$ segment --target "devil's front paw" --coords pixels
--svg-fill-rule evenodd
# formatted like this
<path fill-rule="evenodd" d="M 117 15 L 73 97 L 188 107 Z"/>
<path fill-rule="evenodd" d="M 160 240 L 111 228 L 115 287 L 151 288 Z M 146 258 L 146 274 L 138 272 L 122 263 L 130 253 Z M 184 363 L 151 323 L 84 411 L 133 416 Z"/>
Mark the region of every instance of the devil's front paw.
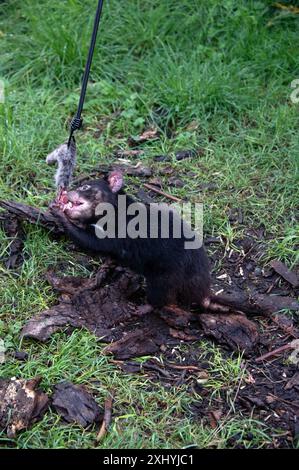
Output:
<path fill-rule="evenodd" d="M 58 203 L 57 199 L 54 199 L 49 205 L 49 207 L 48 205 L 50 211 L 52 212 L 56 210 L 59 210 L 60 208 L 59 201 Z"/>
<path fill-rule="evenodd" d="M 62 210 L 60 206 L 57 202 L 58 201 L 53 201 L 49 206 L 49 210 L 52 215 L 57 219 L 62 222 L 67 220 L 67 218 L 65 214 Z"/>

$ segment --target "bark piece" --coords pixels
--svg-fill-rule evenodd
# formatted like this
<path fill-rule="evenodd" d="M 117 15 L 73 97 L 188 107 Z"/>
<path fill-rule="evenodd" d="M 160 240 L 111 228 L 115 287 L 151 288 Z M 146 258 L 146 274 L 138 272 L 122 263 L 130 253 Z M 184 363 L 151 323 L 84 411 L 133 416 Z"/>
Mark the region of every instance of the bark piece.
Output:
<path fill-rule="evenodd" d="M 86 391 L 83 386 L 74 385 L 73 383 L 65 381 L 57 384 L 55 388 L 52 405 L 56 412 L 63 417 L 64 420 L 70 423 L 74 422 L 80 425 L 84 428 L 93 423 L 98 422 L 102 419 L 103 413 L 91 394 Z"/>
<path fill-rule="evenodd" d="M 159 332 L 148 329 L 137 329 L 126 334 L 119 340 L 113 343 L 105 348 L 105 352 L 113 354 L 116 359 L 123 360 L 135 357 L 149 355 L 154 354 L 159 351 L 160 347 L 162 343 L 159 339 Z"/>
<path fill-rule="evenodd" d="M 170 328 L 169 331 L 170 334 L 173 338 L 178 339 L 184 341 L 194 341 L 199 339 L 199 337 L 193 334 L 187 334 L 186 332 L 182 331 L 172 328 Z"/>
<path fill-rule="evenodd" d="M 142 189 L 140 189 L 137 193 L 136 195 L 137 199 L 144 203 L 145 204 L 150 204 L 154 202 L 155 202 L 154 198 L 149 195 L 149 193 L 148 193 Z"/>
<path fill-rule="evenodd" d="M 128 271 L 122 270 L 115 272 L 105 266 L 98 272 L 98 277 L 102 277 L 101 283 L 110 276 L 110 285 L 104 285 L 100 288 L 95 288 L 95 285 L 89 284 L 89 280 L 81 279 L 82 286 L 85 281 L 85 287 L 79 288 L 74 295 L 67 299 L 63 298 L 59 304 L 45 311 L 29 320 L 22 330 L 21 336 L 45 341 L 55 332 L 66 326 L 79 327 L 85 327 L 105 342 L 111 342 L 117 335 L 118 327 L 123 322 L 127 322 L 139 307 L 129 301 L 129 297 L 135 294 L 140 288 L 139 277 Z M 59 281 L 54 278 L 56 287 L 65 292 L 73 293 L 74 285 L 70 278 Z"/>
<path fill-rule="evenodd" d="M 185 186 L 185 182 L 179 178 L 175 177 L 170 177 L 168 181 L 168 186 L 176 187 L 177 188 L 181 188 Z"/>
<path fill-rule="evenodd" d="M 61 277 L 56 275 L 51 269 L 46 275 L 47 280 L 51 284 L 54 289 L 63 294 L 67 294 L 74 295 L 79 293 L 80 291 L 88 289 L 92 289 L 101 284 L 96 277 L 90 278 L 85 278 L 70 276 Z"/>
<path fill-rule="evenodd" d="M 246 404 L 246 402 L 249 402 L 249 408 L 252 408 L 252 405 L 256 406 L 260 408 L 267 408 L 267 405 L 266 400 L 262 399 L 265 397 L 260 397 L 256 395 L 252 395 L 246 394 L 248 395 L 243 395 L 241 399 L 241 403 Z"/>
<path fill-rule="evenodd" d="M 20 222 L 17 217 L 13 216 L 7 212 L 3 217 L 2 225 L 5 233 L 7 237 L 11 240 L 8 249 L 8 256 L 5 260 L 5 266 L 9 269 L 13 269 L 21 265 L 23 261 L 23 253 L 22 253 L 24 242 L 25 235 Z"/>
<path fill-rule="evenodd" d="M 176 174 L 176 169 L 173 167 L 169 165 L 165 166 L 162 166 L 164 167 L 158 169 L 157 172 L 160 175 L 167 176 L 171 175 Z"/>
<path fill-rule="evenodd" d="M 24 361 L 24 362 L 28 360 L 29 356 L 29 354 L 27 352 L 23 351 L 16 351 L 13 353 L 13 357 L 17 360 L 20 361 Z"/>
<path fill-rule="evenodd" d="M 64 231 L 61 225 L 50 212 L 46 211 L 44 212 L 41 210 L 31 206 L 24 204 L 12 201 L 6 201 L 0 200 L 0 207 L 4 208 L 10 213 L 15 215 L 18 219 L 24 220 L 28 222 L 40 225 L 44 227 L 54 233 L 60 235 L 64 234 Z"/>
<path fill-rule="evenodd" d="M 280 310 L 286 309 L 293 310 L 299 310 L 299 304 L 294 298 L 286 296 L 257 294 L 253 294 L 251 298 L 251 302 L 259 308 L 261 312 L 274 313 Z"/>
<path fill-rule="evenodd" d="M 178 161 L 189 158 L 195 157 L 197 154 L 198 153 L 194 150 L 181 150 L 177 152 L 176 152 L 175 156 Z"/>
<path fill-rule="evenodd" d="M 183 329 L 184 328 L 189 327 L 191 321 L 197 321 L 198 316 L 191 312 L 180 308 L 175 306 L 170 306 L 168 307 L 164 307 L 160 312 L 161 317 L 170 327 L 175 328 Z"/>
<path fill-rule="evenodd" d="M 156 155 L 153 157 L 154 161 L 159 162 L 169 161 L 171 160 L 170 156 L 166 155 Z"/>
<path fill-rule="evenodd" d="M 227 345 L 234 350 L 243 350 L 247 352 L 251 351 L 256 345 L 259 339 L 259 334 L 256 326 L 252 321 L 248 320 L 245 316 L 237 314 L 231 314 L 233 315 L 225 314 L 214 315 L 208 314 L 199 314 L 199 321 L 203 328 L 205 334 L 211 336 L 221 343 Z"/>
<path fill-rule="evenodd" d="M 282 262 L 278 260 L 272 260 L 270 264 L 273 269 L 290 284 L 294 287 L 297 287 L 299 283 L 298 278 L 298 277 L 295 272 L 289 270 L 286 265 Z"/>
<path fill-rule="evenodd" d="M 286 391 L 287 390 L 294 388 L 297 388 L 299 392 L 299 372 L 296 372 L 292 377 L 287 383 L 285 387 Z"/>
<path fill-rule="evenodd" d="M 243 315 L 195 314 L 177 307 L 166 307 L 160 311 L 151 312 L 152 308 L 143 302 L 142 278 L 123 268 L 116 268 L 112 265 L 106 265 L 100 269 L 95 279 L 85 279 L 66 277 L 61 279 L 51 273 L 47 277 L 57 291 L 63 293 L 60 303 L 32 318 L 24 327 L 22 331 L 22 337 L 29 337 L 45 341 L 55 332 L 68 326 L 86 328 L 100 338 L 102 342 L 113 343 L 106 348 L 106 352 L 114 354 L 115 358 L 120 359 L 155 354 L 163 345 L 176 344 L 181 340 L 193 340 L 201 337 L 201 333 L 197 326 L 199 322 L 203 327 L 205 333 L 235 349 L 251 350 L 255 345 L 258 339 L 256 326 Z"/>
<path fill-rule="evenodd" d="M 34 422 L 40 419 L 45 411 L 49 404 L 49 399 L 47 395 L 37 388 L 40 382 L 40 378 L 29 379 L 31 380 L 11 378 L 12 379 L 0 379 L 0 429 L 6 429 L 8 437 L 13 438 L 15 437 L 17 432 L 28 427 Z"/>

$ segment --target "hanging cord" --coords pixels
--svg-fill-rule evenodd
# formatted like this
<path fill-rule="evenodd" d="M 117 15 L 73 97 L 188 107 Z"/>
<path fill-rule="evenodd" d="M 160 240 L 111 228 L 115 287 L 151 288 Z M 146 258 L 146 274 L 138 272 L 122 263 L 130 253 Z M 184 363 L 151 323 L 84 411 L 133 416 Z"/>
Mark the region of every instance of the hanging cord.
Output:
<path fill-rule="evenodd" d="M 93 29 L 87 60 L 83 77 L 80 96 L 77 111 L 71 122 L 70 129 L 70 133 L 67 146 L 70 147 L 74 132 L 82 127 L 82 121 L 81 115 L 84 103 L 90 70 L 94 51 L 97 35 L 100 20 L 102 11 L 103 1 L 105 0 L 99 0 L 98 3 Z"/>

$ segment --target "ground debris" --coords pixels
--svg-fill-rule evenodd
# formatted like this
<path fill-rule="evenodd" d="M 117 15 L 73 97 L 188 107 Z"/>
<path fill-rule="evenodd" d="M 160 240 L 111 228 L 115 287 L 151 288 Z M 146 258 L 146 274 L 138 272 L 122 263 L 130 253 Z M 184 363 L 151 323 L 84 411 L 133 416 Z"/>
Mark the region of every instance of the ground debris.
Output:
<path fill-rule="evenodd" d="M 207 381 L 209 377 L 206 371 L 202 369 L 197 365 L 193 364 L 175 363 L 169 361 L 163 358 L 163 361 L 158 360 L 155 356 L 142 362 L 136 361 L 128 361 L 114 360 L 113 362 L 118 365 L 123 372 L 133 374 L 139 373 L 149 376 L 154 380 L 158 378 L 161 381 L 172 384 L 177 383 L 183 373 L 184 375 L 185 383 L 189 377 L 193 377 L 193 379 L 197 381 L 199 380 L 203 383 Z"/>
<path fill-rule="evenodd" d="M 73 295 L 62 297 L 60 303 L 32 318 L 24 327 L 21 334 L 23 336 L 45 341 L 56 331 L 67 326 L 87 328 L 104 342 L 110 342 L 120 337 L 121 323 L 129 320 L 138 308 L 134 303 L 130 302 L 129 297 L 134 295 L 140 288 L 140 277 L 121 269 L 114 270 L 104 265 L 98 273 L 94 282 L 85 279 L 78 278 L 74 281 L 72 277 L 63 278 L 60 280 L 51 274 L 47 279 L 54 280 L 54 287 Z M 77 283 L 82 285 L 79 289 L 73 288 Z M 109 277 L 110 284 L 104 284 Z"/>
<path fill-rule="evenodd" d="M 259 308 L 261 312 L 274 313 L 284 309 L 293 310 L 299 310 L 299 303 L 292 297 L 286 296 L 274 295 L 254 294 L 251 298 L 251 302 Z"/>
<path fill-rule="evenodd" d="M 129 176 L 148 177 L 152 176 L 152 169 L 149 167 L 143 165 L 139 162 L 134 166 L 128 164 L 124 165 L 119 165 L 115 166 L 115 169 L 118 169 L 124 172 L 124 174 L 128 175 Z"/>
<path fill-rule="evenodd" d="M 270 351 L 257 358 L 256 359 L 256 363 L 261 362 L 265 360 L 271 359 L 276 356 L 284 354 L 286 352 L 291 350 L 292 349 L 296 349 L 296 344 L 298 340 L 296 340 L 292 342 L 284 345 L 280 347 Z"/>
<path fill-rule="evenodd" d="M 125 358 L 145 355 L 157 352 L 162 344 L 168 343 L 171 338 L 168 326 L 157 313 L 146 314 L 153 309 L 144 302 L 143 281 L 141 277 L 124 268 L 116 267 L 111 263 L 105 263 L 98 272 L 94 279 L 85 279 L 68 277 L 58 278 L 51 271 L 48 275 L 48 281 L 63 295 L 58 304 L 34 317 L 24 326 L 21 335 L 26 338 L 33 338 L 44 342 L 56 331 L 69 326 L 87 328 L 104 342 L 113 344 L 106 348 L 106 353 L 113 353 L 116 358 Z"/>
<path fill-rule="evenodd" d="M 128 144 L 131 146 L 136 146 L 145 142 L 150 141 L 157 140 L 159 137 L 159 133 L 157 128 L 153 128 L 151 129 L 145 130 L 143 133 L 138 136 L 132 136 L 128 138 Z"/>
<path fill-rule="evenodd" d="M 13 438 L 15 437 L 17 432 L 28 427 L 33 423 L 40 419 L 47 408 L 49 404 L 49 399 L 47 395 L 37 388 L 40 382 L 41 378 L 34 378 L 29 380 L 23 379 L 9 378 L 11 379 L 0 379 L 0 428 L 6 430 L 8 437 Z"/>
<path fill-rule="evenodd" d="M 232 354 L 228 350 L 245 351 L 242 361 L 246 373 L 239 387 L 233 391 L 235 412 L 246 413 L 258 420 L 265 421 L 270 428 L 284 430 L 284 436 L 278 438 L 281 446 L 291 446 L 298 433 L 298 389 L 296 341 L 290 343 L 290 338 L 298 338 L 295 315 L 281 313 L 280 310 L 297 310 L 299 306 L 292 283 L 282 283 L 272 267 L 266 272 L 259 267 L 261 253 L 257 240 L 264 237 L 262 225 L 258 231 L 247 230 L 246 238 L 236 242 L 239 250 L 225 250 L 225 242 L 212 237 L 205 242 L 215 245 L 210 256 L 212 263 L 217 266 L 218 259 L 223 259 L 222 269 L 213 280 L 213 291 L 222 297 L 227 297 L 263 317 L 255 323 L 239 313 L 219 314 L 210 314 L 170 308 L 155 310 L 146 303 L 143 278 L 111 262 L 105 263 L 92 278 L 60 277 L 52 271 L 48 272 L 47 279 L 60 296 L 58 304 L 32 318 L 23 328 L 22 335 L 45 341 L 52 333 L 68 326 L 86 328 L 97 336 L 101 342 L 109 343 L 105 352 L 114 356 L 109 360 L 118 365 L 126 373 L 143 373 L 152 380 L 162 382 L 165 387 L 178 387 L 182 385 L 189 390 L 201 395 L 201 402 L 198 407 L 200 417 L 208 425 L 217 427 L 229 411 L 227 406 L 226 389 L 221 390 L 219 399 L 211 399 L 210 389 L 204 385 L 216 374 L 210 369 L 209 356 L 201 358 L 202 348 L 198 341 L 207 336 L 226 347 L 220 349 L 224 359 Z M 0 203 L 14 216 L 43 226 L 59 236 L 62 232 L 52 215 L 18 203 Z M 94 176 L 100 176 L 114 168 L 106 165 L 98 169 Z M 172 175 L 174 168 L 166 167 L 161 174 Z M 180 347 L 181 342 L 189 342 L 188 346 Z M 103 424 L 103 437 L 108 428 Z M 130 359 L 143 356 L 142 361 Z M 159 180 L 151 180 L 155 185 Z"/>
<path fill-rule="evenodd" d="M 134 165 L 126 158 L 134 156 L 139 156 L 142 151 L 138 150 L 131 150 L 129 151 L 118 151 L 117 155 L 119 158 L 119 162 L 112 165 L 106 164 L 102 164 L 93 169 L 88 175 L 82 175 L 79 177 L 74 179 L 72 183 L 72 187 L 76 187 L 76 186 L 94 178 L 101 178 L 105 175 L 112 171 L 120 171 L 124 174 L 129 176 L 142 177 L 148 177 L 152 176 L 152 169 L 149 167 L 144 165 L 139 161 Z"/>
<path fill-rule="evenodd" d="M 33 223 L 40 225 L 54 233 L 58 235 L 63 235 L 64 231 L 61 225 L 57 220 L 51 213 L 47 211 L 43 211 L 32 206 L 27 205 L 20 203 L 12 201 L 6 201 L 0 200 L 0 207 L 6 209 L 9 213 L 13 214 L 20 220 L 24 220 L 28 222 Z"/>
<path fill-rule="evenodd" d="M 104 352 L 113 354 L 116 359 L 124 360 L 129 358 L 141 356 L 154 354 L 159 351 L 161 343 L 159 336 L 159 332 L 154 331 L 150 329 L 138 329 L 129 333 L 125 333 L 121 339 L 117 341 L 112 343 L 105 348 Z"/>
<path fill-rule="evenodd" d="M 13 354 L 13 356 L 16 360 L 21 361 L 27 361 L 29 357 L 29 354 L 25 351 L 14 351 Z"/>
<path fill-rule="evenodd" d="M 297 287 L 299 283 L 297 274 L 293 271 L 290 271 L 284 263 L 278 260 L 272 260 L 270 264 L 273 269 L 290 284 L 294 287 Z"/>
<path fill-rule="evenodd" d="M 146 188 L 153 192 L 161 195 L 175 202 L 179 202 L 182 200 L 179 198 L 174 196 L 164 192 L 165 191 L 162 191 L 155 186 L 145 183 L 144 186 Z"/>
<path fill-rule="evenodd" d="M 299 372 L 295 372 L 295 373 L 287 383 L 285 387 L 286 390 L 288 390 L 294 387 L 295 388 L 296 388 L 299 393 Z"/>
<path fill-rule="evenodd" d="M 96 440 L 98 442 L 103 439 L 106 434 L 107 434 L 112 418 L 112 409 L 114 398 L 114 394 L 110 392 L 109 392 L 108 396 L 105 401 L 104 408 L 104 415 L 101 427 L 97 435 Z"/>
<path fill-rule="evenodd" d="M 143 150 L 138 150 L 134 149 L 130 150 L 125 150 L 121 149 L 115 151 L 115 156 L 118 158 L 132 158 L 141 156 L 144 152 Z"/>
<path fill-rule="evenodd" d="M 1 217 L 2 221 L 1 225 L 6 235 L 10 241 L 8 249 L 8 256 L 4 258 L 5 265 L 7 269 L 13 269 L 18 267 L 22 264 L 23 260 L 23 253 L 22 253 L 24 242 L 25 235 L 20 221 L 17 217 L 12 215 L 8 212 Z"/>
<path fill-rule="evenodd" d="M 64 381 L 57 384 L 54 389 L 52 405 L 55 410 L 63 419 L 69 423 L 76 423 L 85 428 L 95 422 L 100 422 L 103 417 L 103 412 L 94 399 L 91 394 L 87 392 L 83 386 L 75 385 L 73 383 Z"/>
<path fill-rule="evenodd" d="M 199 316 L 189 311 L 181 309 L 182 308 L 171 306 L 166 306 L 161 309 L 160 314 L 161 318 L 173 329 L 184 329 L 189 327 L 191 322 L 197 322 Z"/>
<path fill-rule="evenodd" d="M 281 428 L 289 431 L 294 435 L 295 426 L 299 411 L 298 393 L 298 389 L 296 385 L 296 371 L 294 375 L 294 367 L 286 368 L 282 361 L 281 362 L 265 364 L 263 368 L 252 366 L 251 371 L 254 377 L 254 383 L 246 385 L 239 390 L 238 401 L 242 408 L 244 407 L 254 413 L 257 419 L 263 419 L 267 414 L 269 419 L 268 424 L 276 427 L 277 418 L 279 419 Z M 286 386 L 294 379 L 294 386 Z"/>
<path fill-rule="evenodd" d="M 168 186 L 177 187 L 175 188 L 180 188 L 184 187 L 186 183 L 181 179 L 174 176 L 175 177 L 170 177 L 168 180 Z"/>
<path fill-rule="evenodd" d="M 222 411 L 220 410 L 211 410 L 209 413 L 209 415 L 210 425 L 212 429 L 216 429 L 219 424 L 220 421 L 222 416 Z"/>
<path fill-rule="evenodd" d="M 65 294 L 73 295 L 77 294 L 82 290 L 92 289 L 101 284 L 97 277 L 93 278 L 83 278 L 79 277 L 69 276 L 60 277 L 56 275 L 54 271 L 50 270 L 46 273 L 46 278 L 53 288 L 60 293 Z"/>
<path fill-rule="evenodd" d="M 157 353 L 161 349 L 172 342 L 191 341 L 201 338 L 200 324 L 206 334 L 235 350 L 251 351 L 257 343 L 259 337 L 256 325 L 244 316 L 232 314 L 218 315 L 198 314 L 176 307 L 165 307 L 159 311 L 154 311 L 145 301 L 145 296 L 142 278 L 128 270 L 107 262 L 100 269 L 94 278 L 88 279 L 74 278 L 70 276 L 59 278 L 51 270 L 47 276 L 48 280 L 56 290 L 63 294 L 58 304 L 32 318 L 23 328 L 21 336 L 45 341 L 55 332 L 67 326 L 87 328 L 104 342 L 111 344 L 105 348 L 105 352 L 113 354 L 116 359 L 125 359 Z"/>
<path fill-rule="evenodd" d="M 138 199 L 140 201 L 145 204 L 150 204 L 155 202 L 154 198 L 147 192 L 142 189 L 139 189 L 136 195 L 136 196 Z"/>
<path fill-rule="evenodd" d="M 176 152 L 175 154 L 176 160 L 180 161 L 181 160 L 188 158 L 192 158 L 197 156 L 198 155 L 202 156 L 204 152 L 201 148 L 200 151 L 197 152 L 196 150 L 181 150 Z"/>
<path fill-rule="evenodd" d="M 207 314 L 203 314 L 199 316 L 199 321 L 203 328 L 206 335 L 211 336 L 221 343 L 227 345 L 234 350 L 243 350 L 246 352 L 252 351 L 256 345 L 259 339 L 258 329 L 256 324 L 246 318 L 246 316 L 238 314 L 221 314 L 217 315 Z"/>
<path fill-rule="evenodd" d="M 152 157 L 155 162 L 160 162 L 171 161 L 171 157 L 169 155 L 161 154 L 160 155 L 156 155 Z"/>
<path fill-rule="evenodd" d="M 236 315 L 194 315 L 188 312 L 183 315 L 172 313 L 166 316 L 165 309 L 153 313 L 140 319 L 140 307 L 146 303 L 144 294 L 142 278 L 122 268 L 113 267 L 101 269 L 93 279 L 87 279 L 67 277 L 60 279 L 51 272 L 48 273 L 48 280 L 62 295 L 59 303 L 30 320 L 23 328 L 22 336 L 35 338 L 44 341 L 54 332 L 67 326 L 87 328 L 107 343 L 115 342 L 112 348 L 116 355 L 138 354 L 137 339 L 131 331 L 141 330 L 145 332 L 147 348 L 140 348 L 140 354 L 157 350 L 175 339 L 178 341 L 198 335 L 198 323 L 200 323 L 206 334 L 235 350 L 251 351 L 259 341 L 256 325 L 244 316 Z M 295 298 L 287 295 L 269 295 L 251 288 L 249 292 L 249 302 L 244 293 L 243 281 L 251 279 L 244 276 L 247 270 L 242 268 L 243 276 L 236 275 L 235 263 L 240 263 L 240 256 L 233 263 L 227 262 L 226 266 L 229 274 L 226 279 L 233 279 L 231 287 L 239 300 L 243 294 L 245 304 L 255 309 L 257 313 L 265 313 L 269 316 L 273 313 L 283 309 L 297 310 L 299 305 Z M 23 204 L 1 201 L 0 205 L 19 218 L 40 224 L 56 233 L 60 233 L 61 229 L 51 214 Z M 136 171 L 148 175 L 152 171 L 139 164 L 133 166 L 124 162 L 120 165 L 124 167 L 132 174 Z M 286 333 L 296 337 L 296 333 L 292 325 L 282 325 L 282 320 L 277 318 L 275 322 L 283 327 Z M 250 250 L 243 249 L 247 267 L 256 246 L 251 244 Z M 103 164 L 97 171 L 104 173 L 116 167 Z M 121 353 L 116 347 L 125 344 L 128 348 Z M 150 330 L 160 330 L 161 335 L 155 336 Z M 197 331 L 193 334 L 194 326 Z M 189 319 L 192 325 L 190 330 Z M 169 327 L 178 331 L 170 330 Z"/>

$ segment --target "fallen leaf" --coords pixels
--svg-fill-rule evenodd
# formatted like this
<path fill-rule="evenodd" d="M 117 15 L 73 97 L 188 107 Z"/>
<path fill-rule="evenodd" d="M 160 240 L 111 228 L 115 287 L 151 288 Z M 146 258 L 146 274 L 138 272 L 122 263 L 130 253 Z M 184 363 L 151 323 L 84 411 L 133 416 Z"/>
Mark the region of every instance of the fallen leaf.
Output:
<path fill-rule="evenodd" d="M 129 137 L 128 141 L 129 145 L 133 146 L 136 145 L 149 141 L 157 140 L 159 136 L 158 131 L 157 129 L 148 129 L 138 136 L 133 136 Z"/>
<path fill-rule="evenodd" d="M 220 410 L 213 410 L 209 412 L 210 420 L 210 425 L 212 429 L 218 428 L 217 427 L 218 425 L 222 415 L 222 411 Z"/>

